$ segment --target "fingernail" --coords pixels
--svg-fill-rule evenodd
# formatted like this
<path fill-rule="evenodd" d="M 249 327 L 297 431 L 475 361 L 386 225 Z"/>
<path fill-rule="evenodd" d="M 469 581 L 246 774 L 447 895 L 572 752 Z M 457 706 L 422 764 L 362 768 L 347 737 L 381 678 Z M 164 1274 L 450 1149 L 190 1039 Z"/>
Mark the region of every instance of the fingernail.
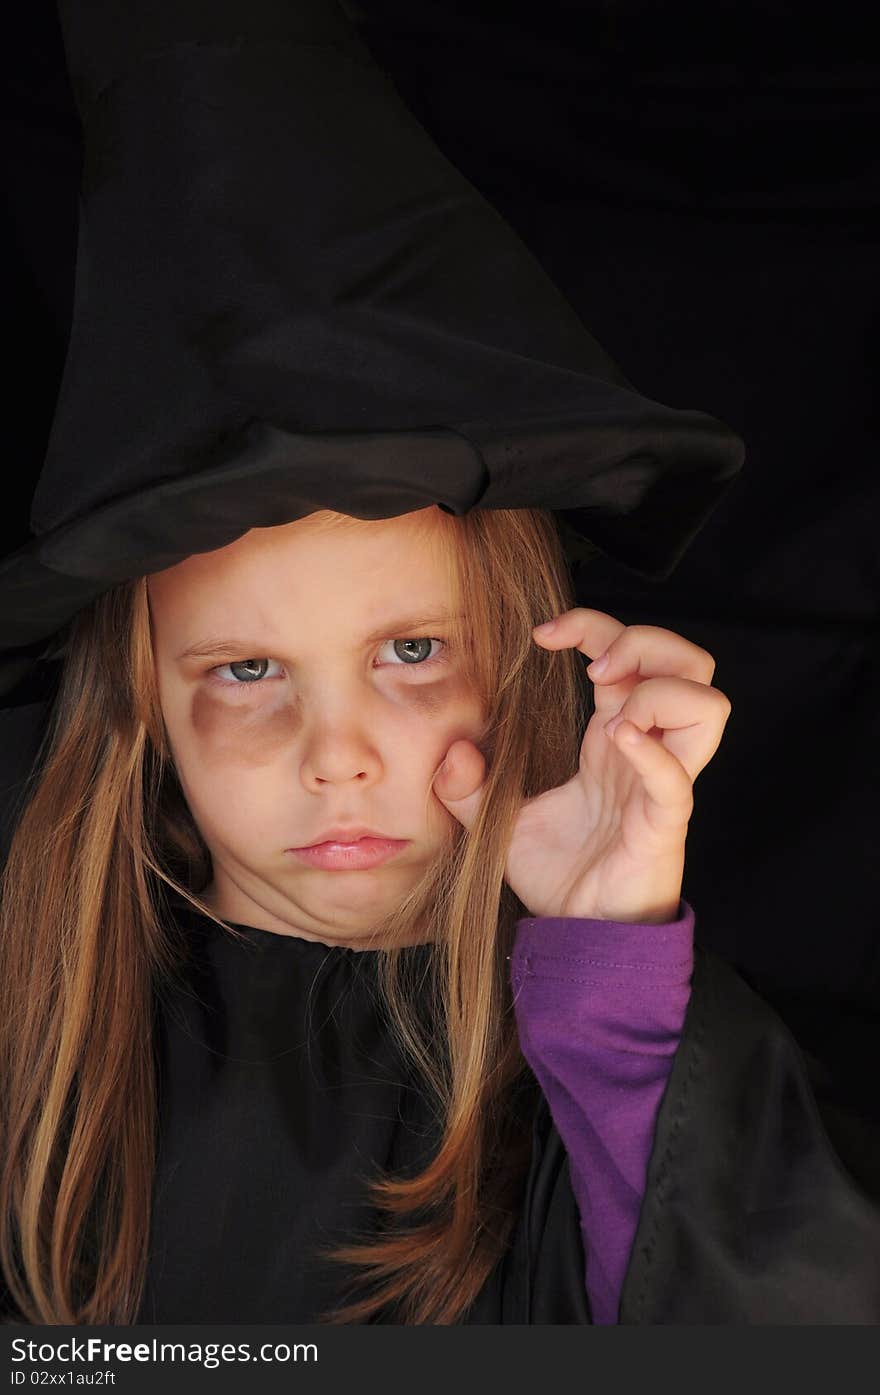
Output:
<path fill-rule="evenodd" d="M 609 736 L 613 734 L 616 729 L 624 719 L 622 713 L 618 713 L 614 718 L 610 719 L 608 723 L 605 724 L 604 729 Z"/>
<path fill-rule="evenodd" d="M 587 672 L 594 675 L 602 672 L 607 668 L 609 661 L 609 656 L 607 651 L 587 666 Z"/>
<path fill-rule="evenodd" d="M 551 620 L 543 623 L 535 627 L 536 632 L 544 634 L 550 633 L 556 626 L 556 619 Z"/>

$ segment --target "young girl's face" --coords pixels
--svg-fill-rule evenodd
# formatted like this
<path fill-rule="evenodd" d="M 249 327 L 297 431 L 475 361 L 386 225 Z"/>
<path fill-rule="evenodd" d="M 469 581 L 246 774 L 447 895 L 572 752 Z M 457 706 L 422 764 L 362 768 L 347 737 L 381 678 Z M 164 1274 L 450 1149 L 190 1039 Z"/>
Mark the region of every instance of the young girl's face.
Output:
<path fill-rule="evenodd" d="M 171 751 L 188 806 L 212 856 L 213 878 L 202 898 L 224 919 L 332 944 L 366 948 L 373 921 L 393 909 L 445 844 L 454 821 L 430 787 L 451 743 L 463 737 L 477 742 L 485 724 L 480 704 L 465 680 L 459 656 L 445 642 L 453 595 L 439 539 L 439 510 L 433 507 L 391 519 L 367 522 L 316 514 L 283 526 L 253 530 L 220 550 L 198 554 L 148 578 L 151 625 L 161 705 Z M 358 825 L 404 842 L 403 848 L 380 864 L 361 869 L 320 867 L 291 851 L 321 841 L 335 825 Z"/>

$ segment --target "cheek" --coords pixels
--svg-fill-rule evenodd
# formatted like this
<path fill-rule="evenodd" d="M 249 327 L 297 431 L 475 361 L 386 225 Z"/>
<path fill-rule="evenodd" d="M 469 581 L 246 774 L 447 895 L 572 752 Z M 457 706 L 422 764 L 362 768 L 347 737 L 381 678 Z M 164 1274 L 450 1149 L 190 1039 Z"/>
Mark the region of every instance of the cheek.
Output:
<path fill-rule="evenodd" d="M 191 711 L 191 725 L 200 758 L 211 764 L 252 767 L 270 763 L 291 740 L 299 725 L 299 718 L 293 704 L 289 703 L 255 705 L 251 707 L 239 706 L 219 700 L 203 689 L 194 694 Z"/>
<path fill-rule="evenodd" d="M 461 679 L 451 676 L 430 684 L 415 686 L 406 695 L 405 705 L 410 715 L 413 727 L 423 739 L 425 748 L 442 756 L 452 741 L 466 737 L 476 742 L 482 734 L 484 723 L 481 705 L 471 689 Z"/>

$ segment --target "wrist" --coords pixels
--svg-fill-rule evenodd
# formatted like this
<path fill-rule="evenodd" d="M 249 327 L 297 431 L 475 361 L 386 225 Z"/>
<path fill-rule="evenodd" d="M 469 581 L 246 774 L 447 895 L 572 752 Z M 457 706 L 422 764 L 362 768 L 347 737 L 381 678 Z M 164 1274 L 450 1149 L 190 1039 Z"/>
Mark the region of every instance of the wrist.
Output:
<path fill-rule="evenodd" d="M 666 924 L 679 921 L 681 912 L 681 898 L 674 903 L 661 908 L 654 906 L 643 909 L 628 907 L 618 910 L 594 909 L 583 913 L 574 907 L 566 909 L 565 915 L 570 918 L 591 919 L 604 922 L 624 924 Z"/>

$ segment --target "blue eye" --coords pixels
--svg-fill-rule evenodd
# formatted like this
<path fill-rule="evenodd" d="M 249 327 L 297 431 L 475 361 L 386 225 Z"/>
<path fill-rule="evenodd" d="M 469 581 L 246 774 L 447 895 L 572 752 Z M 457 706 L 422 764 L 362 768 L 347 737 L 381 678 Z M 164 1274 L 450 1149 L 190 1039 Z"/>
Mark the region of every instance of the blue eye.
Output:
<path fill-rule="evenodd" d="M 394 646 L 394 652 L 403 662 L 403 666 L 409 666 L 426 667 L 436 662 L 445 662 L 446 655 L 430 655 L 430 645 L 438 644 L 445 647 L 445 641 L 434 638 L 419 638 L 415 639 L 392 640 L 385 642 Z M 423 646 L 428 646 L 427 655 Z"/>
<path fill-rule="evenodd" d="M 227 686 L 240 686 L 257 685 L 265 675 L 265 667 L 274 661 L 267 659 L 248 659 L 240 661 L 233 661 L 229 663 L 217 666 L 210 670 L 211 675 L 219 674 L 221 670 L 226 669 L 233 673 L 233 682 L 220 678 L 215 680 Z M 245 675 L 243 683 L 238 681 L 239 675 L 234 673 L 234 670 L 252 670 L 263 667 L 263 672 L 256 674 L 252 672 Z"/>

